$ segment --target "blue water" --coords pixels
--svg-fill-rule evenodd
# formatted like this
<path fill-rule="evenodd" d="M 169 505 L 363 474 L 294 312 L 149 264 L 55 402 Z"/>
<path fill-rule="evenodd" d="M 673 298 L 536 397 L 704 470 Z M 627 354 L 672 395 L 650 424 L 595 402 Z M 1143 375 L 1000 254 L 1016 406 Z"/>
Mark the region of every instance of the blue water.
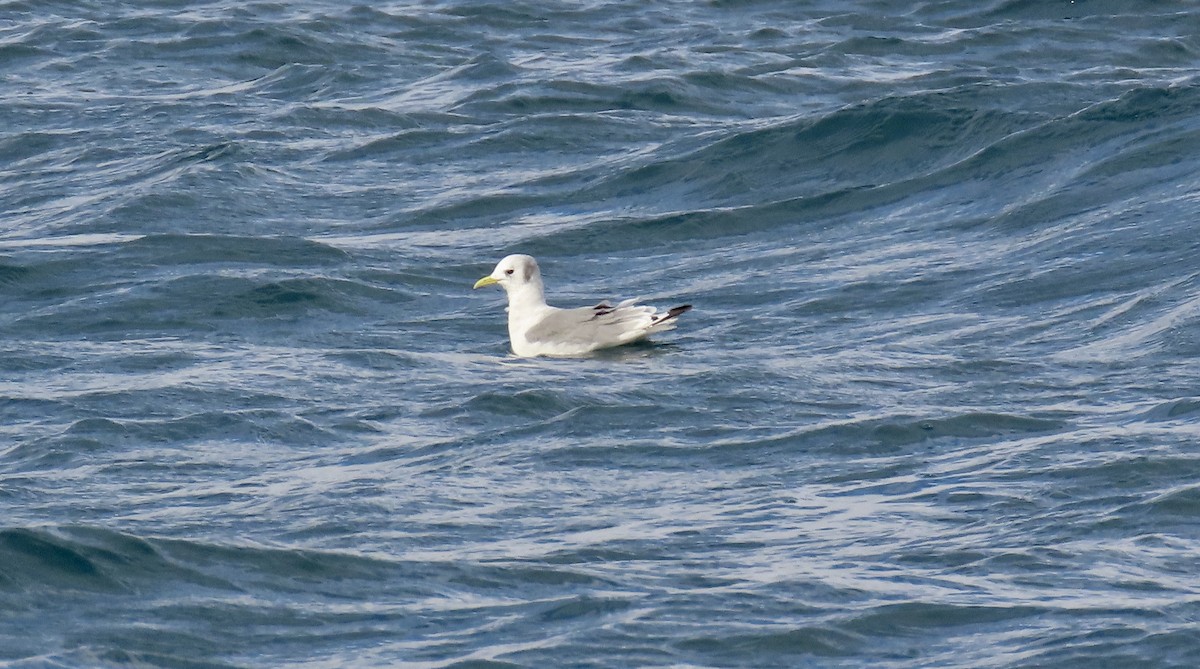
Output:
<path fill-rule="evenodd" d="M 0 20 L 0 667 L 994 667 L 1195 667 L 1200 660 L 1200 233 L 1200 10 L 1193 2 L 967 0 L 940 2 L 446 2 L 2 1 Z M 512 251 L 539 258 L 552 303 L 567 307 L 638 295 L 655 305 L 695 304 L 676 330 L 649 343 L 575 360 L 519 359 L 509 354 L 502 293 L 470 286 Z"/>

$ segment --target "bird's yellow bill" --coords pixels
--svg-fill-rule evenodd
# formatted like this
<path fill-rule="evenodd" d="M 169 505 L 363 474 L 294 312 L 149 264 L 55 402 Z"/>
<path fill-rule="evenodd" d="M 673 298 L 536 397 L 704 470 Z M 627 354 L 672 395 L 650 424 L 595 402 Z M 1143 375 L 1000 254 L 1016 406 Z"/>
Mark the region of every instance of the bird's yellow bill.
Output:
<path fill-rule="evenodd" d="M 496 279 L 490 276 L 485 276 L 477 281 L 474 285 L 472 289 L 477 289 L 481 287 L 490 285 L 498 283 Z"/>

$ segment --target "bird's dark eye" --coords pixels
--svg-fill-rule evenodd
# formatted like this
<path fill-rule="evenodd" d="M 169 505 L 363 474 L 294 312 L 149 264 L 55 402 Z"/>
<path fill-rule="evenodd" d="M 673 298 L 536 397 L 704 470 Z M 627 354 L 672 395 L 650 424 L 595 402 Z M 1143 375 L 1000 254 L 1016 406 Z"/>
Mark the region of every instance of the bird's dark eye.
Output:
<path fill-rule="evenodd" d="M 505 274 L 507 275 L 511 275 L 514 273 L 514 269 L 510 269 L 512 268 L 505 270 Z"/>

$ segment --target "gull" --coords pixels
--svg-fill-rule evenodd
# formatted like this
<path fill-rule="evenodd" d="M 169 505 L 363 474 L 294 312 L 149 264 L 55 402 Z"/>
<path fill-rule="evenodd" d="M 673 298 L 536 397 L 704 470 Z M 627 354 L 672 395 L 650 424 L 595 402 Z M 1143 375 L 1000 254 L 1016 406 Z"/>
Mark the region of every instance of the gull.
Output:
<path fill-rule="evenodd" d="M 475 289 L 490 285 L 499 285 L 506 291 L 508 300 L 508 328 L 512 351 L 519 357 L 552 356 L 563 357 L 580 356 L 598 350 L 640 341 L 655 333 L 673 329 L 678 316 L 691 309 L 691 305 L 681 305 L 660 313 L 655 307 L 637 305 L 637 298 L 625 300 L 613 305 L 605 301 L 590 307 L 563 309 L 547 305 L 540 270 L 534 258 L 528 255 L 514 254 L 501 259 L 491 274 L 480 279 L 474 285 Z"/>

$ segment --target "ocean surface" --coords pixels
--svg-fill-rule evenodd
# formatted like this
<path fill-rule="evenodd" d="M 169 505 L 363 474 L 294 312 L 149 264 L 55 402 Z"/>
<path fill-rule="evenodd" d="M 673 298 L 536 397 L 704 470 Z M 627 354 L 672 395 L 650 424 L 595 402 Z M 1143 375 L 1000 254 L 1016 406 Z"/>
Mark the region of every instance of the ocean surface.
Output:
<path fill-rule="evenodd" d="M 0 0 L 0 667 L 278 668 L 297 667 L 1196 668 L 1200 652 L 1200 4 L 1119 0 L 571 2 L 448 0 L 441 2 Z M 539 258 L 552 305 L 579 306 L 636 295 L 657 306 L 693 303 L 677 329 L 650 342 L 577 359 L 518 359 L 509 352 L 502 291 L 470 286 L 514 251 Z"/>

